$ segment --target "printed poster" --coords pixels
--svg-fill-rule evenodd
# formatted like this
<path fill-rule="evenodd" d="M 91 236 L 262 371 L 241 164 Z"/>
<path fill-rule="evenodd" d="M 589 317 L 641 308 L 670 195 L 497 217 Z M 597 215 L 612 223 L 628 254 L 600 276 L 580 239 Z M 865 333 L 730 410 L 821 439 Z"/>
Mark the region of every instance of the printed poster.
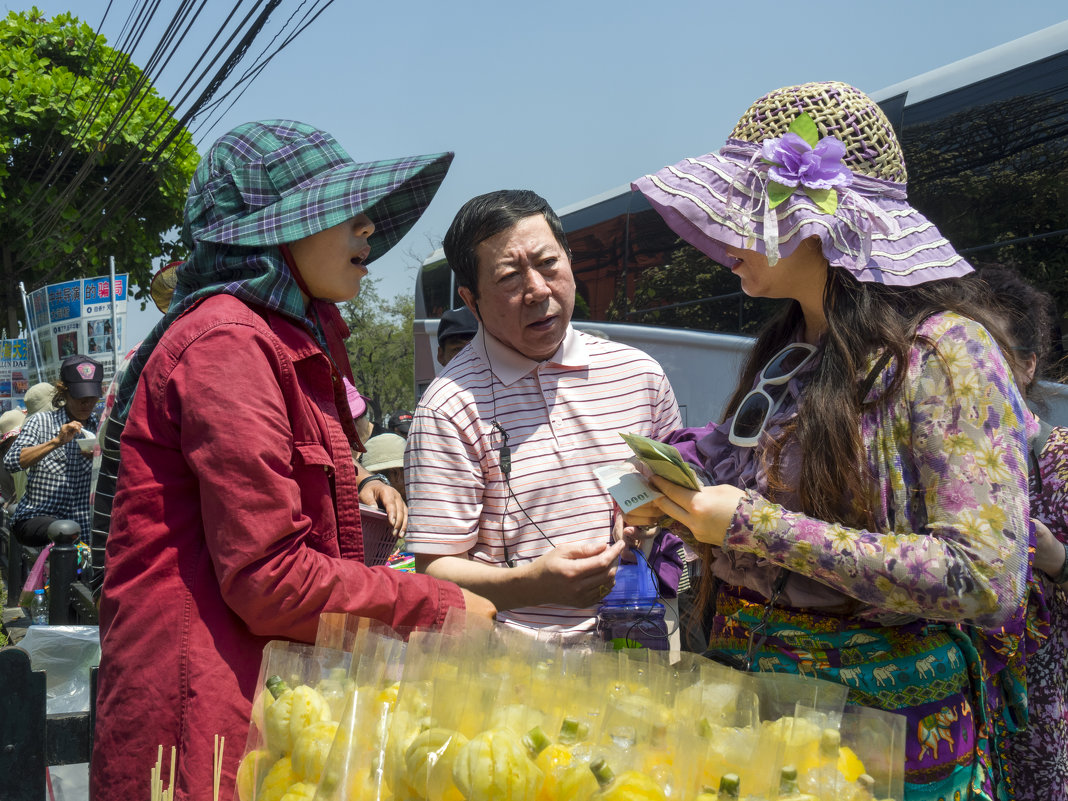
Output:
<path fill-rule="evenodd" d="M 109 381 L 114 369 L 114 352 L 126 353 L 125 330 L 128 294 L 128 278 L 126 274 L 116 275 L 114 284 L 105 276 L 67 281 L 41 288 L 28 295 L 29 327 L 36 342 L 36 355 L 31 348 L 28 354 L 35 362 L 40 357 L 42 380 L 51 381 L 58 379 L 60 363 L 69 356 L 79 354 L 93 357 L 104 365 L 104 382 Z M 116 317 L 112 320 L 112 300 Z"/>
<path fill-rule="evenodd" d="M 27 339 L 14 339 L 0 340 L 0 410 L 6 411 L 19 406 L 29 386 L 29 365 Z"/>
<path fill-rule="evenodd" d="M 86 323 L 84 335 L 86 344 L 85 353 L 99 360 L 102 355 L 113 356 L 115 351 L 122 353 L 125 346 L 122 328 L 126 313 L 127 296 L 126 276 L 116 276 L 114 296 L 116 317 L 114 328 L 111 318 L 111 307 L 112 293 L 109 286 L 109 280 L 106 276 L 83 280 L 82 293 L 83 303 L 82 316 Z"/>

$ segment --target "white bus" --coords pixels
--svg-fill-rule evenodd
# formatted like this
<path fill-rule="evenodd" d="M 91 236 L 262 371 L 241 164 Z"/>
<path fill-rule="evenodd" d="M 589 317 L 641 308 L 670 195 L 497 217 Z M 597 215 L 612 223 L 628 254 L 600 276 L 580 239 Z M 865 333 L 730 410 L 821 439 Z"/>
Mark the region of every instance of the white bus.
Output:
<path fill-rule="evenodd" d="M 871 94 L 896 127 L 908 164 L 910 202 L 935 221 L 944 234 L 973 262 L 1010 261 L 1056 300 L 1061 319 L 1068 308 L 1068 91 L 1068 21 Z M 677 238 L 640 194 L 625 186 L 558 211 L 571 248 L 577 288 L 575 327 L 599 329 L 612 338 L 646 350 L 663 364 L 682 407 L 685 425 L 697 426 L 720 417 L 751 339 L 779 301 L 746 298 L 739 290 L 736 278 Z M 417 279 L 415 303 L 415 388 L 417 399 L 437 371 L 435 334 L 438 315 L 461 304 L 441 249 L 426 258 Z M 1068 389 L 1060 384 L 1047 385 L 1050 409 L 1042 414 L 1055 424 L 1068 425 Z M 1054 358 L 1064 357 L 1064 342 L 1058 334 Z"/>

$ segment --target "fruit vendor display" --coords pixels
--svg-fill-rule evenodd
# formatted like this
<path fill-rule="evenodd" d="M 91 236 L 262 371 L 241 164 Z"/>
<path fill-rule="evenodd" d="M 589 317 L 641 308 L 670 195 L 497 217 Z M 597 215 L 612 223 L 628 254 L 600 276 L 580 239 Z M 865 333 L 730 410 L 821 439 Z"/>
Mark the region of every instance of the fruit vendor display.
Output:
<path fill-rule="evenodd" d="M 863 747 L 883 750 L 876 772 L 905 761 L 890 743 L 844 742 L 838 726 L 844 702 L 811 701 L 813 680 L 776 678 L 773 703 L 761 699 L 761 675 L 740 674 L 691 656 L 671 666 L 664 655 L 592 652 L 576 655 L 559 645 L 496 639 L 492 631 L 468 636 L 419 634 L 386 665 L 376 665 L 357 641 L 350 674 L 326 671 L 322 678 L 298 683 L 271 676 L 265 682 L 258 718 L 238 774 L 239 801 L 675 801 L 900 801 L 901 768 L 877 779 L 866 772 Z M 763 707 L 791 709 L 789 691 L 797 691 L 796 712 L 768 717 Z M 372 680 L 359 671 L 374 668 Z M 843 699 L 827 691 L 822 697 Z"/>

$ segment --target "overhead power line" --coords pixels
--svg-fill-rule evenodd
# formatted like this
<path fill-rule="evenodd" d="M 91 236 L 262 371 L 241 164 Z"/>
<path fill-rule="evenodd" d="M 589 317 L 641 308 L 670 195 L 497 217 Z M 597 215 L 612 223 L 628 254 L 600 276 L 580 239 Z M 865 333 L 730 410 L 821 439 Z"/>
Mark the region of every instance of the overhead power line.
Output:
<path fill-rule="evenodd" d="M 130 56 L 142 52 L 160 12 L 160 0 L 134 0 L 112 47 L 116 53 L 106 66 L 106 80 L 94 88 L 75 133 L 66 138 L 53 127 L 39 144 L 39 154 L 11 176 L 13 182 L 43 173 L 40 187 L 21 208 L 33 222 L 33 240 L 11 243 L 24 264 L 57 260 L 65 244 L 72 243 L 74 253 L 82 251 L 99 234 L 107 219 L 121 213 L 123 220 L 133 218 L 155 190 L 155 171 L 166 162 L 168 147 L 183 128 L 195 137 L 211 130 L 269 64 L 335 1 L 331 0 L 301 0 L 279 25 L 274 13 L 292 0 L 236 0 L 220 20 L 218 0 L 209 5 L 208 0 L 181 0 L 151 46 L 135 81 L 122 80 L 134 69 Z M 92 177 L 96 180 L 102 152 L 124 138 L 149 90 L 165 83 L 174 87 L 168 99 L 172 111 L 144 124 L 138 140 L 119 164 L 111 165 L 107 181 L 82 202 L 76 220 L 64 213 Z M 102 136 L 91 134 L 115 93 L 127 82 L 131 88 Z M 202 31 L 208 23 L 216 30 L 207 43 L 196 48 L 188 46 L 195 24 Z M 102 28 L 116 6 L 111 0 L 97 26 L 93 47 L 97 48 Z M 63 268 L 59 265 L 46 275 L 35 276 L 38 284 L 50 282 Z M 249 62 L 248 53 L 259 40 L 266 43 Z M 72 102 L 73 89 L 64 102 Z"/>

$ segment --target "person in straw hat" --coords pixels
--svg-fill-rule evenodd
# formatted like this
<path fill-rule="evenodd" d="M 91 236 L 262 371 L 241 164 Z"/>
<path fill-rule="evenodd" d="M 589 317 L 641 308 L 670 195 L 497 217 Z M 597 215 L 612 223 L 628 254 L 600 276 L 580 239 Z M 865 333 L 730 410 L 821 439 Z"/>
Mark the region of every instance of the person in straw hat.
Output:
<path fill-rule="evenodd" d="M 121 436 L 121 464 L 106 549 L 106 571 L 100 604 L 101 660 L 90 793 L 99 798 L 139 798 L 159 747 L 177 746 L 176 798 L 200 798 L 215 761 L 212 734 L 226 737 L 220 797 L 231 798 L 242 745 L 247 737 L 263 647 L 273 638 L 313 643 L 322 612 L 373 617 L 393 627 L 436 626 L 456 606 L 488 619 L 495 611 L 489 602 L 446 581 L 364 566 L 358 500 L 373 503 L 390 487 L 378 480 L 359 488 L 350 448 L 357 441 L 343 383 L 352 377 L 344 347 L 347 330 L 334 303 L 354 298 L 370 264 L 401 239 L 429 205 L 453 158 L 449 153 L 359 164 L 327 133 L 300 122 L 277 120 L 240 125 L 214 143 L 194 173 L 185 208 L 183 238 L 192 254 L 180 268 L 167 313 L 141 345 L 120 383 L 107 434 Z"/>
<path fill-rule="evenodd" d="M 709 654 L 745 668 L 801 673 L 847 684 L 852 702 L 906 715 L 906 799 L 988 799 L 1012 795 L 997 764 L 993 736 L 1026 716 L 1022 666 L 1030 568 L 1027 480 L 1028 415 L 1002 352 L 1006 341 L 972 269 L 934 225 L 908 204 L 906 164 L 892 126 L 874 100 L 847 84 L 828 82 L 786 87 L 763 96 L 746 111 L 721 150 L 672 165 L 633 182 L 680 237 L 736 274 L 746 295 L 789 300 L 756 340 L 721 422 L 669 437 L 706 474 L 708 486 L 695 492 L 653 477 L 664 497 L 629 523 L 666 513 L 698 540 L 706 564 L 701 599 L 714 605 Z"/>
<path fill-rule="evenodd" d="M 401 495 L 406 497 L 404 470 L 404 453 L 406 442 L 405 438 L 399 434 L 389 433 L 385 433 L 372 437 L 367 444 L 367 449 L 361 458 L 362 465 L 373 474 L 379 474 L 393 486 Z"/>
<path fill-rule="evenodd" d="M 13 409 L 4 412 L 0 417 L 0 502 L 4 507 L 8 507 L 19 500 L 25 491 L 26 475 L 25 471 L 19 471 L 13 474 L 2 464 L 2 459 L 9 449 L 20 432 L 22 424 L 27 416 L 25 412 L 19 409 Z"/>

